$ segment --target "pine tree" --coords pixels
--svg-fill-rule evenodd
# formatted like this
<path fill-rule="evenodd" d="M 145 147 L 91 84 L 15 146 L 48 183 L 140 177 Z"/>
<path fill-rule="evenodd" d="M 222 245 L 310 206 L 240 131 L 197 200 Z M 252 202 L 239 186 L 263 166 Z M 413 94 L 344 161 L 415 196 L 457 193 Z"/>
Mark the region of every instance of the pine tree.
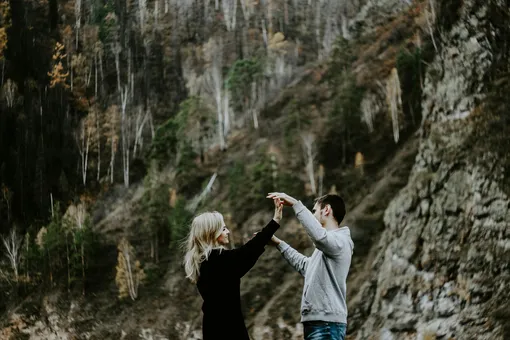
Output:
<path fill-rule="evenodd" d="M 122 299 L 128 297 L 135 301 L 138 296 L 138 288 L 145 278 L 145 273 L 139 261 L 135 259 L 134 249 L 127 240 L 124 238 L 119 242 L 118 249 L 118 260 L 116 268 L 116 276 L 115 280 L 119 291 L 119 298 Z"/>

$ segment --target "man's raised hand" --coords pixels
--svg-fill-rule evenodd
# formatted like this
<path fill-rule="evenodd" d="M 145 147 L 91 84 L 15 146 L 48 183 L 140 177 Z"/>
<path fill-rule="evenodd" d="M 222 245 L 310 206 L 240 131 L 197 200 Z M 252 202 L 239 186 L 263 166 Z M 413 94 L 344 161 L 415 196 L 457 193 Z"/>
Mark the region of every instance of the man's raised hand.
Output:
<path fill-rule="evenodd" d="M 284 203 L 282 204 L 289 206 L 293 206 L 297 201 L 296 199 L 284 193 L 274 192 L 268 194 L 267 198 L 276 199 L 278 199 Z"/>

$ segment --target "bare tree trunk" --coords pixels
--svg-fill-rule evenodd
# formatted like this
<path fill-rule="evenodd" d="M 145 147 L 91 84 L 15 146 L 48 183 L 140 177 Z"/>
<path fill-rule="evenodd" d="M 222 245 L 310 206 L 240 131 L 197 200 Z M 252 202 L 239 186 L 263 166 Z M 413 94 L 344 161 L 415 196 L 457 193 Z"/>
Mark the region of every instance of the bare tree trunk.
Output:
<path fill-rule="evenodd" d="M 397 144 L 399 140 L 399 133 L 400 129 L 399 120 L 399 110 L 402 106 L 401 97 L 401 92 L 400 83 L 397 70 L 394 67 L 391 72 L 391 75 L 388 81 L 386 89 L 386 95 L 389 108 L 391 115 L 393 130 L 394 140 Z"/>
<path fill-rule="evenodd" d="M 129 139 L 128 132 L 129 134 L 128 123 L 129 125 L 128 119 L 126 115 L 126 111 L 128 95 L 128 87 L 126 86 L 123 92 L 121 92 L 122 111 L 121 116 L 121 123 L 122 145 L 123 167 L 124 179 L 124 183 L 125 187 L 129 187 L 129 164 L 130 156 L 129 143 Z"/>
<path fill-rule="evenodd" d="M 251 87 L 251 92 L 250 97 L 248 103 L 248 112 L 252 114 L 251 115 L 253 120 L 254 128 L 258 129 L 259 125 L 258 120 L 258 106 L 257 108 L 258 101 L 257 90 L 257 86 L 256 82 L 252 82 Z"/>
<path fill-rule="evenodd" d="M 230 103 L 229 92 L 225 87 L 224 91 L 223 102 L 224 105 L 223 110 L 224 122 L 223 133 L 225 137 L 227 137 L 229 133 L 230 129 Z"/>
<path fill-rule="evenodd" d="M 16 283 L 18 282 L 19 274 L 19 269 L 18 271 L 21 255 L 20 251 L 22 248 L 23 239 L 17 234 L 16 228 L 12 228 L 7 238 L 2 237 L 2 239 L 11 267 L 13 271 Z"/>
<path fill-rule="evenodd" d="M 101 88 L 103 94 L 104 92 L 104 80 L 103 63 L 102 53 L 103 53 L 102 51 L 99 55 L 100 72 L 101 76 Z"/>
<path fill-rule="evenodd" d="M 85 187 L 86 184 L 87 175 L 88 161 L 88 156 L 89 152 L 90 142 L 91 129 L 87 127 L 84 120 L 82 120 L 82 132 L 79 143 L 78 142 L 81 159 L 82 175 L 82 182 Z M 81 146 L 80 144 L 81 141 Z"/>
<path fill-rule="evenodd" d="M 84 297 L 85 293 L 85 278 L 86 280 L 85 271 L 85 261 L 84 246 L 82 242 L 81 247 L 81 256 L 82 274 L 82 294 Z"/>
<path fill-rule="evenodd" d="M 126 267 L 128 270 L 127 280 L 129 292 L 132 299 L 133 300 L 135 300 L 137 296 L 137 293 L 135 289 L 135 284 L 133 278 L 133 272 L 131 266 L 130 256 L 129 251 L 129 247 L 127 246 L 124 251 L 124 258 L 126 263 Z"/>
<path fill-rule="evenodd" d="M 315 179 L 314 166 L 315 156 L 316 156 L 314 148 L 315 139 L 314 134 L 308 133 L 302 135 L 303 148 L 306 164 L 306 170 L 309 180 L 312 192 L 315 194 L 317 193 Z"/>
<path fill-rule="evenodd" d="M 321 164 L 319 167 L 319 182 L 318 195 L 320 198 L 323 194 L 323 183 L 324 175 L 325 169 L 324 171 L 324 166 Z"/>
<path fill-rule="evenodd" d="M 29 265 L 29 248 L 30 240 L 29 233 L 26 233 L 25 241 L 26 249 L 26 262 L 25 260 L 26 268 L 26 281 L 29 282 L 30 282 Z"/>
<path fill-rule="evenodd" d="M 139 107 L 139 112 L 136 118 L 135 125 L 135 138 L 133 150 L 133 157 L 136 157 L 137 149 L 139 145 L 141 150 L 143 143 L 143 135 L 142 137 L 143 130 L 147 121 L 149 117 L 149 111 L 147 110 L 145 114 L 144 114 L 142 119 L 142 107 Z"/>
<path fill-rule="evenodd" d="M 156 264 L 159 263 L 159 241 L 158 232 L 156 231 L 154 236 L 155 238 L 155 242 L 154 240 L 155 246 L 155 260 Z"/>
<path fill-rule="evenodd" d="M 263 38 L 266 49 L 268 46 L 268 34 L 266 28 L 265 20 L 263 18 L 262 21 L 262 26 Z"/>
<path fill-rule="evenodd" d="M 117 82 L 118 92 L 121 93 L 120 71 L 120 54 L 121 48 L 119 43 L 115 43 L 112 49 L 115 56 L 116 73 L 117 77 Z"/>
<path fill-rule="evenodd" d="M 70 53 L 68 53 L 68 65 L 70 65 L 70 88 L 72 93 L 74 86 L 74 71 L 72 66 L 73 65 L 69 63 L 70 55 Z"/>
<path fill-rule="evenodd" d="M 2 61 L 2 74 L 1 81 L 1 85 L 2 87 L 4 83 L 5 71 L 5 58 L 3 58 Z"/>
<path fill-rule="evenodd" d="M 430 16 L 431 14 L 432 18 L 429 18 L 429 12 L 427 9 L 425 15 L 429 31 L 433 45 L 436 52 L 437 54 L 438 50 L 434 37 L 433 31 L 432 27 L 436 20 L 435 7 L 434 0 L 429 0 L 429 6 L 431 10 Z"/>
<path fill-rule="evenodd" d="M 65 236 L 66 244 L 66 250 L 67 268 L 67 289 L 69 293 L 70 291 L 71 278 L 70 269 L 70 262 L 69 251 L 68 240 L 68 236 L 66 232 Z"/>
<path fill-rule="evenodd" d="M 78 49 L 79 43 L 79 33 L 81 25 L 81 0 L 75 0 L 75 12 L 76 24 L 75 22 L 76 28 L 76 49 Z"/>
<path fill-rule="evenodd" d="M 99 110 L 96 110 L 96 129 L 97 137 L 96 135 L 97 140 L 98 156 L 97 175 L 96 179 L 99 183 L 100 177 L 101 155 L 101 141 L 100 137 L 101 137 L 99 118 Z"/>
<path fill-rule="evenodd" d="M 115 150 L 115 146 L 116 142 L 115 142 L 113 137 L 112 136 L 111 146 L 111 150 L 110 169 L 110 183 L 113 183 L 114 179 L 114 168 Z"/>
<path fill-rule="evenodd" d="M 97 101 L 98 93 L 98 67 L 97 56 L 97 52 L 94 56 L 95 73 L 94 78 L 95 76 L 95 98 Z"/>

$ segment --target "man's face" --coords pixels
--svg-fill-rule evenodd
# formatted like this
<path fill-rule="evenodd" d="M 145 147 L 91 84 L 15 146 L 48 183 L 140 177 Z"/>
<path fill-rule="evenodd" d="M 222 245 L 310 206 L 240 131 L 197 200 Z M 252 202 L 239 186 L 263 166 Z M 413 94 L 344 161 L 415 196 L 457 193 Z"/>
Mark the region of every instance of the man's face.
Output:
<path fill-rule="evenodd" d="M 323 210 L 322 208 L 321 210 L 320 204 L 316 203 L 314 206 L 312 211 L 314 216 L 321 224 L 322 225 L 324 225 Z"/>

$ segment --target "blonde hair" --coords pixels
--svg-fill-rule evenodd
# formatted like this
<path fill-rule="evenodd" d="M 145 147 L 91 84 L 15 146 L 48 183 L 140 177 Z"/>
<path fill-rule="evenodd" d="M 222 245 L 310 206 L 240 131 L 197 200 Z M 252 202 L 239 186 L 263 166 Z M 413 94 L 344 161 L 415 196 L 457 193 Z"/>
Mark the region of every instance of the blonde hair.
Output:
<path fill-rule="evenodd" d="M 186 278 L 190 279 L 193 283 L 197 283 L 199 276 L 200 266 L 203 261 L 207 260 L 212 250 L 216 248 L 223 248 L 221 244 L 218 242 L 218 238 L 221 234 L 224 226 L 224 220 L 222 215 L 218 212 L 214 211 L 215 212 L 205 212 L 198 215 L 193 219 L 188 237 L 184 244 L 186 251 L 183 263 L 185 268 Z"/>

